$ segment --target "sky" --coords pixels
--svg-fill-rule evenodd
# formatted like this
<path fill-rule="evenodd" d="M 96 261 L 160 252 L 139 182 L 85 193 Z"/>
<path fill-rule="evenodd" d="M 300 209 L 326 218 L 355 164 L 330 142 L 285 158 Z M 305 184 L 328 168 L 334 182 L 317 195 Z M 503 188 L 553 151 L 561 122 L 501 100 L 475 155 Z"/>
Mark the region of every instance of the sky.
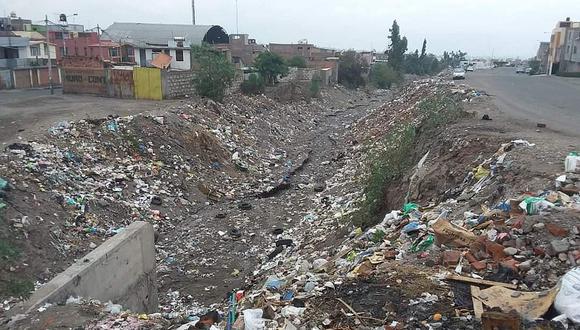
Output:
<path fill-rule="evenodd" d="M 491 57 L 514 57 L 527 58 L 535 55 L 540 41 L 549 41 L 550 33 L 556 22 L 570 16 L 573 20 L 580 21 L 580 0 L 358 0 L 238 0 L 239 32 L 248 34 L 259 43 L 296 43 L 303 38 L 324 48 L 385 51 L 388 41 L 388 31 L 394 19 L 398 21 L 402 34 L 408 38 L 410 51 L 420 49 L 424 37 L 428 43 L 428 52 L 439 54 L 446 50 L 465 50 L 470 56 Z M 6 16 L 13 10 L 18 16 L 40 22 L 46 14 L 50 20 L 57 21 L 59 13 L 69 14 L 69 23 L 84 24 L 86 29 L 97 26 L 106 27 L 115 22 L 129 22 L 191 24 L 191 0 L 4 0 L 0 0 L 0 15 Z M 196 0 L 196 10 L 197 24 L 214 24 L 223 26 L 228 33 L 236 33 L 236 0 Z M 72 17 L 73 12 L 79 15 Z"/>

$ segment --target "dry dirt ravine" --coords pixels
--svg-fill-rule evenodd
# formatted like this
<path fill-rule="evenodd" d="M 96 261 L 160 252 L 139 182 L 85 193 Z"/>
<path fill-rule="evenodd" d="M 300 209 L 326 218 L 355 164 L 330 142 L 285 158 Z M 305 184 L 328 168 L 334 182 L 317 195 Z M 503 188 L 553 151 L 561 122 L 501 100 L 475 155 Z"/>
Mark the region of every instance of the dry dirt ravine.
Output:
<path fill-rule="evenodd" d="M 289 158 L 303 161 L 303 165 L 294 174 L 287 177 L 289 185 L 269 197 L 251 196 L 238 200 L 213 204 L 205 207 L 197 213 L 175 225 L 174 231 L 181 234 L 164 234 L 160 236 L 159 247 L 167 252 L 166 263 L 161 262 L 161 269 L 158 273 L 160 300 L 162 304 L 175 300 L 175 291 L 179 291 L 182 302 L 187 302 L 190 298 L 206 306 L 223 301 L 232 289 L 243 287 L 245 279 L 251 276 L 258 264 L 266 259 L 267 255 L 275 250 L 275 244 L 279 237 L 273 233 L 274 229 L 279 228 L 285 231 L 281 236 L 291 238 L 288 230 L 301 230 L 295 227 L 312 206 L 312 200 L 320 193 L 314 190 L 315 186 L 324 186 L 324 182 L 332 176 L 344 164 L 342 160 L 356 142 L 349 127 L 374 107 L 378 107 L 386 101 L 386 95 L 379 97 L 370 97 L 359 93 L 359 98 L 338 107 L 330 106 L 320 115 L 315 129 L 297 138 L 296 142 L 291 148 L 293 152 Z M 250 203 L 252 209 L 243 211 L 238 205 L 242 202 Z M 176 237 L 185 244 L 176 244 L 171 237 Z M 187 242 L 192 243 L 193 251 L 182 247 L 187 246 Z M 232 235 L 231 230 L 238 230 L 241 236 Z M 221 237 L 219 231 L 227 233 Z M 205 235 L 209 231 L 214 235 Z"/>

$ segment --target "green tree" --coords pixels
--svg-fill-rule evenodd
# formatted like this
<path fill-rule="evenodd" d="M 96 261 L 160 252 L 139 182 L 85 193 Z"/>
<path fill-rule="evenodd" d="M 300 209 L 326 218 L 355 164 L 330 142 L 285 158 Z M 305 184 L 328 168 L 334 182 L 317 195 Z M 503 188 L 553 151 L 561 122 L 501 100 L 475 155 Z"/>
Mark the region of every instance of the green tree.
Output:
<path fill-rule="evenodd" d="M 426 52 L 427 42 L 426 37 L 423 42 L 420 58 L 421 60 L 425 58 L 426 54 Z"/>
<path fill-rule="evenodd" d="M 292 57 L 288 62 L 289 67 L 306 68 L 307 64 L 305 58 L 297 55 L 297 56 Z"/>
<path fill-rule="evenodd" d="M 264 52 L 259 55 L 254 62 L 254 66 L 270 86 L 276 83 L 279 76 L 283 77 L 287 75 L 289 71 L 289 69 L 283 58 L 277 54 L 269 52 Z"/>
<path fill-rule="evenodd" d="M 355 50 L 350 50 L 345 52 L 340 56 L 338 68 L 338 82 L 348 88 L 357 88 L 365 85 L 365 81 L 362 75 L 368 73 L 368 66 L 365 61 L 363 61 L 361 57 Z"/>
<path fill-rule="evenodd" d="M 395 20 L 390 30 L 389 28 L 390 35 L 388 38 L 390 39 L 390 43 L 386 52 L 388 56 L 388 63 L 391 67 L 397 71 L 402 71 L 404 59 L 404 55 L 407 50 L 407 38 L 400 35 L 400 29 L 398 24 L 396 20 Z"/>
<path fill-rule="evenodd" d="M 382 89 L 389 89 L 395 83 L 399 82 L 401 79 L 400 73 L 396 71 L 386 63 L 378 63 L 373 65 L 370 72 L 370 80 L 373 85 L 377 88 Z"/>
<path fill-rule="evenodd" d="M 418 50 L 416 50 L 412 53 L 404 55 L 404 61 L 403 66 L 404 72 L 411 74 L 421 74 L 421 67 L 420 58 Z"/>
<path fill-rule="evenodd" d="M 242 83 L 240 87 L 241 92 L 246 95 L 251 95 L 262 94 L 264 91 L 265 84 L 264 79 L 260 76 L 254 73 L 253 73 L 249 75 L 248 80 L 242 82 Z"/>
<path fill-rule="evenodd" d="M 223 53 L 206 45 L 192 47 L 192 55 L 194 62 L 196 62 L 197 71 L 193 83 L 197 92 L 200 96 L 207 97 L 217 101 L 222 101 L 226 90 L 231 85 L 235 75 L 235 68 L 227 59 Z"/>

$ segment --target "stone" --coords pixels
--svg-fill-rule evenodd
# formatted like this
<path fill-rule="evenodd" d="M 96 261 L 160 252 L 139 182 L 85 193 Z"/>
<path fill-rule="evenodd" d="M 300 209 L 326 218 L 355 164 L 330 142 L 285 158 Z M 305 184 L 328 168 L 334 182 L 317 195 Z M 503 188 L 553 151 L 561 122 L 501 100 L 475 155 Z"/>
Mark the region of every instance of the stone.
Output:
<path fill-rule="evenodd" d="M 312 264 L 313 269 L 317 272 L 323 271 L 328 261 L 325 259 L 319 258 L 321 259 L 316 259 Z"/>
<path fill-rule="evenodd" d="M 517 248 L 513 247 L 506 247 L 503 251 L 506 255 L 511 256 L 517 254 L 518 250 Z"/>
<path fill-rule="evenodd" d="M 501 262 L 501 265 L 507 268 L 509 268 L 515 271 L 519 270 L 517 268 L 518 263 L 516 260 L 512 259 L 508 259 Z"/>
<path fill-rule="evenodd" d="M 538 231 L 544 229 L 545 225 L 544 223 L 540 222 L 539 223 L 535 223 L 533 226 L 534 229 Z"/>
<path fill-rule="evenodd" d="M 550 246 L 556 254 L 569 251 L 570 245 L 567 239 L 562 239 L 564 240 L 554 240 L 550 242 Z"/>
<path fill-rule="evenodd" d="M 566 253 L 562 252 L 564 253 L 559 253 L 558 256 L 559 260 L 564 261 L 562 262 L 568 261 L 568 257 L 567 253 Z"/>
<path fill-rule="evenodd" d="M 456 250 L 447 250 L 449 251 L 444 251 L 442 254 L 442 264 L 445 266 L 453 266 L 458 264 L 461 257 L 461 252 Z"/>
<path fill-rule="evenodd" d="M 546 225 L 547 230 L 554 236 L 559 237 L 564 237 L 568 236 L 569 232 L 568 230 L 558 225 L 551 223 L 550 223 Z"/>
<path fill-rule="evenodd" d="M 506 256 L 504 252 L 504 247 L 500 244 L 488 241 L 487 240 L 485 244 L 486 250 L 487 252 L 492 255 L 493 259 L 497 261 L 504 259 Z"/>
<path fill-rule="evenodd" d="M 510 247 L 515 248 L 516 246 L 516 240 L 512 239 L 513 240 L 507 240 L 502 243 L 502 244 L 504 247 L 508 247 L 508 248 Z"/>
<path fill-rule="evenodd" d="M 315 289 L 317 285 L 316 282 L 307 282 L 304 287 L 304 291 L 306 292 L 310 292 L 314 290 Z"/>
<path fill-rule="evenodd" d="M 532 261 L 530 259 L 519 264 L 518 267 L 520 270 L 521 271 L 526 271 L 530 270 L 532 265 Z"/>
<path fill-rule="evenodd" d="M 89 245 L 89 248 L 93 249 L 97 247 L 97 245 L 93 242 L 92 241 Z"/>

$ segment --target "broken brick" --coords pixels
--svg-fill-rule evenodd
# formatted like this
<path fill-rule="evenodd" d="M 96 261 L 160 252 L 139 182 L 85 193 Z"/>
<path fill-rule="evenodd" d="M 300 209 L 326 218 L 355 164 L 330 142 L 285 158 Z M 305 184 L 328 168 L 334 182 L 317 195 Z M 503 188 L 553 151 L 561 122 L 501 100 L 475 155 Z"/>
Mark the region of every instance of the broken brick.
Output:
<path fill-rule="evenodd" d="M 514 259 L 512 257 L 501 262 L 501 265 L 507 268 L 509 268 L 517 272 L 518 270 L 517 266 L 519 263 Z"/>
<path fill-rule="evenodd" d="M 469 263 L 473 263 L 479 260 L 470 252 L 467 252 L 465 255 L 465 257 Z"/>
<path fill-rule="evenodd" d="M 558 225 L 551 223 L 549 223 L 545 225 L 547 229 L 553 236 L 560 237 L 564 237 L 568 236 L 569 232 L 570 231 Z"/>
<path fill-rule="evenodd" d="M 488 241 L 487 240 L 485 244 L 486 250 L 492 256 L 495 261 L 499 261 L 505 258 L 506 256 L 503 250 L 504 250 L 504 246 L 500 244 L 494 242 Z"/>
<path fill-rule="evenodd" d="M 534 255 L 539 256 L 544 256 L 545 254 L 545 249 L 540 247 L 534 247 L 533 249 Z"/>
<path fill-rule="evenodd" d="M 481 271 L 486 269 L 487 267 L 487 263 L 483 261 L 475 261 L 470 264 L 473 269 L 477 271 Z"/>
<path fill-rule="evenodd" d="M 442 254 L 442 264 L 445 266 L 453 266 L 458 264 L 461 257 L 462 252 L 455 250 L 447 250 L 449 251 L 444 251 Z"/>

